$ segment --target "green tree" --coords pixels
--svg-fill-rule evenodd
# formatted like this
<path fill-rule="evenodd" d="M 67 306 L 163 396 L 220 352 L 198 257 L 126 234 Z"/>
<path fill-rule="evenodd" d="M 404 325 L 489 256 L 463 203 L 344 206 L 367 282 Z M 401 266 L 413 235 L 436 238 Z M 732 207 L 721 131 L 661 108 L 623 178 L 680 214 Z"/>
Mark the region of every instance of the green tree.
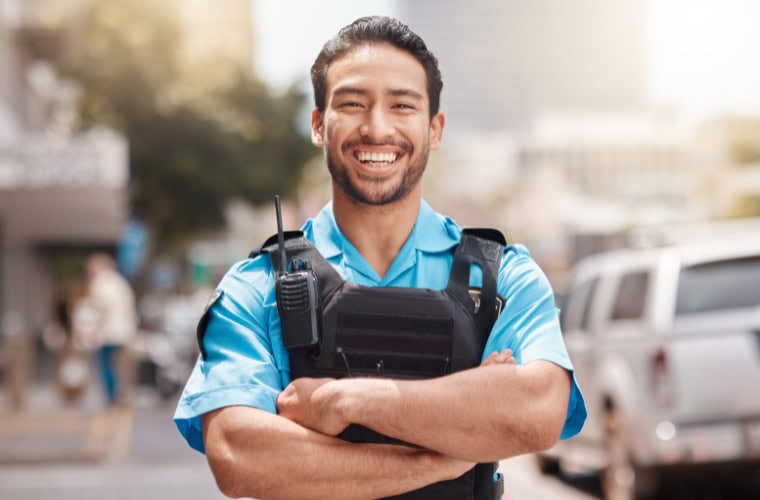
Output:
<path fill-rule="evenodd" d="M 123 132 L 129 140 L 132 208 L 134 215 L 146 223 L 151 235 L 153 255 L 179 252 L 194 235 L 222 227 L 225 201 L 239 197 L 254 203 L 270 201 L 275 193 L 286 195 L 294 193 L 304 164 L 314 152 L 307 139 L 296 127 L 295 118 L 306 97 L 294 87 L 283 95 L 275 95 L 245 69 L 225 60 L 188 60 L 182 57 L 182 40 L 172 3 L 145 0 L 97 1 L 85 1 L 73 41 L 60 62 L 60 70 L 79 81 L 84 89 L 81 110 L 83 125 L 108 124 Z"/>

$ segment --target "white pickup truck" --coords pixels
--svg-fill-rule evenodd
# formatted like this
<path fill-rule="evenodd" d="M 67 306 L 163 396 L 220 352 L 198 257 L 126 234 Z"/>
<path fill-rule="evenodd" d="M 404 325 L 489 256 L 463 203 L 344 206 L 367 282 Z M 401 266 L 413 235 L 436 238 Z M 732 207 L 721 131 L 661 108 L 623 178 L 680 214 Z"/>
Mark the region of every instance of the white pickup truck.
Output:
<path fill-rule="evenodd" d="M 605 500 L 648 499 L 674 468 L 702 470 L 726 463 L 760 476 L 760 230 L 739 238 L 716 238 L 710 242 L 621 250 L 587 257 L 576 265 L 561 315 L 566 344 L 590 413 L 584 429 L 577 437 L 537 456 L 542 470 L 598 470 Z"/>

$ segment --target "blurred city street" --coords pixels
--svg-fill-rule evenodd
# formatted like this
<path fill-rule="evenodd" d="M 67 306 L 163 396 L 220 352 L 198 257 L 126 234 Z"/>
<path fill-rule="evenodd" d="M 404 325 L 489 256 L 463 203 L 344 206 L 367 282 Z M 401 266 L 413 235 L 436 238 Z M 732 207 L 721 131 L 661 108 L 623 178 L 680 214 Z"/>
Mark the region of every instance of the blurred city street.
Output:
<path fill-rule="evenodd" d="M 171 421 L 179 396 L 198 357 L 198 320 L 226 288 L 221 278 L 277 229 L 273 197 L 282 196 L 282 223 L 287 231 L 307 225 L 338 189 L 327 145 L 315 147 L 313 106 L 328 97 L 326 88 L 310 87 L 312 65 L 327 39 L 353 20 L 371 13 L 396 17 L 422 37 L 441 65 L 443 96 L 426 87 L 431 125 L 433 101 L 445 114 L 445 141 L 380 161 L 371 153 L 361 164 L 411 170 L 409 158 L 424 157 L 424 201 L 462 227 L 492 228 L 526 249 L 553 289 L 564 344 L 588 412 L 578 436 L 541 453 L 502 461 L 506 500 L 633 500 L 651 492 L 656 500 L 760 500 L 760 149 L 760 64 L 748 64 L 760 54 L 760 3 L 755 0 L 582 1 L 328 0 L 227 0 L 223 2 L 128 0 L 0 0 L 0 499 L 222 499 L 204 456 L 189 448 Z M 357 136 L 384 124 L 397 136 L 369 147 L 397 146 L 413 135 L 394 120 L 417 116 L 410 112 L 375 122 L 371 113 L 352 113 Z M 263 297 L 254 283 L 251 301 L 239 301 L 245 340 L 264 337 L 244 321 Z M 541 342 L 511 332 L 494 339 L 515 339 L 517 359 Z M 505 293 L 502 310 L 515 316 L 529 310 Z M 270 323 L 269 351 L 281 347 L 277 323 Z M 342 225 L 340 230 L 353 251 L 360 248 Z M 249 375 L 232 362 L 222 370 Z"/>

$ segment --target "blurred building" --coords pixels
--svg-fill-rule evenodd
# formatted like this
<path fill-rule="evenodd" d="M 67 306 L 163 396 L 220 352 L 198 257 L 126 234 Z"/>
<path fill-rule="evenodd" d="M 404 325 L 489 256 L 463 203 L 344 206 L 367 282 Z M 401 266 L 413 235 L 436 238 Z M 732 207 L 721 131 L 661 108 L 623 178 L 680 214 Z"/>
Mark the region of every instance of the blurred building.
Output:
<path fill-rule="evenodd" d="M 637 114 L 606 114 L 547 115 L 538 120 L 533 130 L 521 136 L 516 151 L 513 189 L 518 193 L 505 212 L 507 225 L 523 236 L 557 286 L 564 286 L 568 277 L 566 273 L 572 262 L 587 254 L 628 244 L 626 233 L 633 228 L 649 225 L 704 220 L 715 216 L 715 207 L 701 190 L 705 180 L 724 164 L 719 150 L 699 140 L 695 130 L 681 127 L 671 117 L 637 112 Z"/>
<path fill-rule="evenodd" d="M 710 120 L 701 125 L 700 132 L 703 141 L 708 141 L 716 145 L 723 153 L 724 163 L 729 166 L 724 171 L 710 179 L 704 190 L 709 190 L 716 202 L 718 211 L 725 216 L 739 218 L 760 216 L 760 117 L 742 116 L 727 116 Z"/>
<path fill-rule="evenodd" d="M 590 113 L 548 113 L 536 118 L 534 125 L 522 133 L 450 134 L 431 163 L 429 176 L 425 180 L 425 197 L 465 225 L 484 225 L 502 228 L 510 241 L 526 244 L 558 290 L 563 290 L 571 263 L 587 254 L 631 244 L 630 231 L 642 228 L 703 222 L 739 215 L 732 208 L 738 199 L 760 200 L 760 178 L 754 165 L 734 166 L 730 157 L 730 136 L 723 127 L 686 127 L 671 115 L 656 113 Z"/>
<path fill-rule="evenodd" d="M 0 334 L 4 378 L 14 381 L 14 401 L 19 404 L 20 390 L 33 368 L 30 346 L 44 325 L 53 317 L 56 286 L 56 257 L 68 253 L 84 252 L 95 249 L 112 249 L 116 246 L 128 212 L 127 184 L 128 178 L 127 146 L 124 138 L 110 130 L 93 130 L 85 133 L 77 132 L 76 102 L 79 91 L 76 83 L 59 78 L 46 59 L 57 57 L 57 51 L 65 50 L 66 29 L 61 23 L 61 12 L 70 2 L 53 2 L 0 0 Z"/>
<path fill-rule="evenodd" d="M 87 10 L 95 3 L 90 0 L 0 0 L 0 334 L 37 334 L 52 315 L 56 281 L 62 257 L 82 255 L 91 250 L 114 250 L 118 248 L 129 216 L 128 178 L 129 174 L 128 149 L 125 138 L 109 130 L 100 129 L 81 132 L 77 108 L 81 90 L 78 84 L 57 74 L 51 62 L 64 60 L 83 48 Z M 177 0 L 168 6 L 178 22 L 184 46 L 178 55 L 192 72 L 193 61 L 210 59 L 224 62 L 235 61 L 240 68 L 253 69 L 253 43 L 250 0 L 232 0 L 214 3 L 197 0 Z"/>
<path fill-rule="evenodd" d="M 571 193 L 577 205 L 608 206 L 605 210 L 590 210 L 581 218 L 573 221 L 578 214 L 566 213 L 569 222 L 578 229 L 592 230 L 625 227 L 653 220 L 659 221 L 708 218 L 713 215 L 709 204 L 697 203 L 699 178 L 724 161 L 720 150 L 696 140 L 696 130 L 680 127 L 667 117 L 641 113 L 625 115 L 618 114 L 610 115 L 595 114 L 547 116 L 519 142 L 516 177 L 524 180 L 546 169 L 560 179 L 567 192 Z"/>
<path fill-rule="evenodd" d="M 399 17 L 421 36 L 439 59 L 444 81 L 442 108 L 448 114 L 447 127 L 453 130 L 523 130 L 530 126 L 538 115 L 545 112 L 639 110 L 646 104 L 645 3 L 637 0 L 579 0 L 571 2 L 560 0 L 505 1 L 475 0 L 464 2 L 453 0 L 417 0 L 397 3 Z"/>
<path fill-rule="evenodd" d="M 760 125 L 757 120 L 720 120 L 698 125 L 683 125 L 671 116 L 654 113 L 628 115 L 601 115 L 549 116 L 539 122 L 532 132 L 523 136 L 518 144 L 515 177 L 522 195 L 509 210 L 510 227 L 520 228 L 533 239 L 552 239 L 551 234 L 565 234 L 567 258 L 571 261 L 593 252 L 632 243 L 625 235 L 648 228 L 686 226 L 725 219 L 760 215 Z M 742 138 L 751 138 L 749 161 L 742 163 L 736 157 L 737 144 L 742 144 Z"/>

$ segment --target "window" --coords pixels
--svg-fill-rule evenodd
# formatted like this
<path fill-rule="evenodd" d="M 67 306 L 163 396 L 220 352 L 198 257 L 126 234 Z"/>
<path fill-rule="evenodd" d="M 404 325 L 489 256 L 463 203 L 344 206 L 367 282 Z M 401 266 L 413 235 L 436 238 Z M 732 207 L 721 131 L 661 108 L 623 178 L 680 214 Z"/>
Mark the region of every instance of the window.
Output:
<path fill-rule="evenodd" d="M 563 330 L 580 329 L 587 330 L 588 326 L 592 300 L 598 279 L 585 282 L 570 290 L 565 301 L 565 306 L 561 316 L 561 326 Z"/>
<path fill-rule="evenodd" d="M 615 320 L 638 319 L 643 316 L 649 280 L 649 273 L 642 271 L 625 274 L 621 279 L 615 297 L 614 303 L 610 319 Z"/>
<path fill-rule="evenodd" d="M 755 307 L 760 305 L 760 256 L 746 258 L 727 260 L 687 267 L 681 270 L 678 288 L 676 306 L 676 315 L 681 315 L 727 309 Z"/>

